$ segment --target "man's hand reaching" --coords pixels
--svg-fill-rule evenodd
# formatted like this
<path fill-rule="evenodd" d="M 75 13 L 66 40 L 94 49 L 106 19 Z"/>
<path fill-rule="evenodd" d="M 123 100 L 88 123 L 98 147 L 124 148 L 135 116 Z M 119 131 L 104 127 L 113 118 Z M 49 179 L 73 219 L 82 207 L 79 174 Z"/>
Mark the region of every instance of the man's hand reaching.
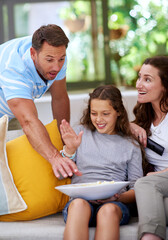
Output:
<path fill-rule="evenodd" d="M 70 177 L 74 174 L 79 175 L 77 176 L 81 176 L 82 174 L 78 169 L 76 165 L 72 160 L 67 157 L 62 157 L 60 153 L 58 152 L 57 152 L 54 157 L 50 162 L 51 162 L 52 168 L 56 177 L 59 178 L 60 178 L 60 174 L 65 178 L 69 176 Z"/>

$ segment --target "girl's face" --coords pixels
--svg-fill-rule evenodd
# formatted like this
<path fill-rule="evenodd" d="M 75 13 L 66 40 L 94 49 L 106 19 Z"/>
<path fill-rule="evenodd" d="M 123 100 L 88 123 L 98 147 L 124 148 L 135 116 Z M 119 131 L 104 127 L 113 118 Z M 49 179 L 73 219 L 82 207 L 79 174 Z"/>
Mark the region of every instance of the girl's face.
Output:
<path fill-rule="evenodd" d="M 159 104 L 163 94 L 164 90 L 164 88 L 161 82 L 161 80 L 159 76 L 159 72 L 158 69 L 149 64 L 147 65 L 143 64 L 139 73 L 139 77 L 136 83 L 136 87 L 138 91 L 138 102 L 141 103 L 145 103 L 150 102 L 153 104 Z"/>
<path fill-rule="evenodd" d="M 119 115 L 115 109 L 110 105 L 110 100 L 108 100 L 92 99 L 90 105 L 91 111 L 90 115 L 92 123 L 95 127 L 99 133 L 113 135 L 111 134 L 115 134 L 115 127 L 117 119 L 117 118 Z"/>

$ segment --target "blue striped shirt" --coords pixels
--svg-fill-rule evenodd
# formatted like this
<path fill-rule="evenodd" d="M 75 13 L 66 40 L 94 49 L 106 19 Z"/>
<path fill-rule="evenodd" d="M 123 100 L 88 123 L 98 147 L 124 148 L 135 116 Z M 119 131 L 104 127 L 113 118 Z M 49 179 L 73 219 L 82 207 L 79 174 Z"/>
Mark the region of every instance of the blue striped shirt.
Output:
<path fill-rule="evenodd" d="M 30 54 L 30 48 L 32 45 L 32 36 L 27 37 L 19 38 L 11 40 L 1 45 L 0 46 L 0 117 L 7 113 L 10 119 L 15 117 L 8 106 L 7 101 L 14 98 L 19 98 L 30 99 L 34 100 L 36 98 L 40 98 L 49 88 L 55 80 L 60 80 L 66 77 L 67 59 L 66 57 L 64 64 L 62 68 L 54 80 L 47 81 L 47 84 L 44 82 L 37 72 Z"/>

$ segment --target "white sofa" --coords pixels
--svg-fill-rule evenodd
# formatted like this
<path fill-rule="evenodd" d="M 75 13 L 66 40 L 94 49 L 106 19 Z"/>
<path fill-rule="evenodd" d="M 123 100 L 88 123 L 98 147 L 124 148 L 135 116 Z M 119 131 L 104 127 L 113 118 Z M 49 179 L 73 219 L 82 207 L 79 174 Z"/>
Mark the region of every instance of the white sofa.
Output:
<path fill-rule="evenodd" d="M 62 215 L 61 213 L 57 213 L 57 214 L 35 220 L 22 222 L 0 222 L 0 239 L 3 240 L 62 240 L 63 238 L 63 234 L 65 226 Z M 132 218 L 129 224 L 130 225 L 121 226 L 120 229 L 120 240 L 137 240 L 137 219 Z M 94 240 L 94 238 L 95 228 L 90 228 L 89 231 L 89 240 Z"/>
<path fill-rule="evenodd" d="M 63 240 L 63 234 L 65 226 L 61 212 L 56 214 L 52 215 L 42 218 L 35 220 L 30 221 L 8 222 L 0 222 L 0 240 Z M 70 95 L 71 107 L 71 124 L 74 125 L 79 119 L 82 113 L 83 109 L 86 104 L 86 101 L 88 97 L 88 94 L 81 94 L 77 95 Z M 137 240 L 138 220 L 136 217 L 132 217 L 129 224 L 124 226 L 120 226 L 120 240 Z M 50 109 L 50 96 L 46 96 L 40 100 L 37 100 L 36 103 L 39 114 L 39 116 L 44 124 L 46 124 L 52 120 L 52 115 L 49 109 Z M 137 92 L 133 91 L 123 93 L 124 99 L 125 104 L 128 111 L 129 117 L 132 121 L 133 118 L 132 109 L 136 102 L 136 93 Z M 7 136 L 7 141 L 15 138 L 22 134 L 22 130 L 14 130 L 12 131 L 8 131 Z M 94 239 L 95 228 L 89 228 L 89 239 L 92 240 Z M 45 118 L 47 115 L 48 119 Z"/>
<path fill-rule="evenodd" d="M 56 213 L 56 214 L 45 217 L 35 220 L 29 221 L 7 222 L 0 222 L 0 240 L 62 240 L 63 238 L 63 234 L 65 226 L 63 219 L 62 213 Z M 129 224 L 120 227 L 120 240 L 137 240 L 138 222 L 138 218 L 136 217 L 132 217 Z M 19 136 L 22 134 L 22 130 L 16 130 L 12 131 L 8 131 L 7 136 L 7 141 L 14 138 Z M 94 238 L 95 228 L 90 228 L 89 231 L 89 240 L 94 240 Z M 168 232 L 167 232 L 167 236 L 168 236 Z M 168 227 L 167 230 L 168 231 Z"/>

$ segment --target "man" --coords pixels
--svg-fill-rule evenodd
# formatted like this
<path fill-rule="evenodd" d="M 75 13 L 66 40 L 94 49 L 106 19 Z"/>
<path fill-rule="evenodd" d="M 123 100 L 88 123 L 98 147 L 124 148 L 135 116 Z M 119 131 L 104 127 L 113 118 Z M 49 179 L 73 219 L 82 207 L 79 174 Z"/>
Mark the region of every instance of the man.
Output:
<path fill-rule="evenodd" d="M 38 118 L 37 110 L 34 103 L 34 99 L 40 97 L 49 89 L 52 99 L 52 106 L 53 116 L 57 121 L 59 126 L 62 119 L 69 121 L 70 113 L 69 99 L 67 94 L 66 85 L 66 69 L 67 65 L 66 50 L 69 41 L 62 29 L 56 25 L 51 24 L 49 25 L 40 27 L 32 36 L 14 39 L 0 45 L 0 117 L 5 114 L 9 115 L 9 119 L 16 117 L 18 120 L 32 147 L 51 163 L 55 176 L 60 178 L 60 172 L 64 177 L 71 176 L 73 173 L 80 174 L 76 166 L 72 160 L 68 158 L 63 158 L 59 152 L 52 144 L 48 134 L 43 124 Z"/>

